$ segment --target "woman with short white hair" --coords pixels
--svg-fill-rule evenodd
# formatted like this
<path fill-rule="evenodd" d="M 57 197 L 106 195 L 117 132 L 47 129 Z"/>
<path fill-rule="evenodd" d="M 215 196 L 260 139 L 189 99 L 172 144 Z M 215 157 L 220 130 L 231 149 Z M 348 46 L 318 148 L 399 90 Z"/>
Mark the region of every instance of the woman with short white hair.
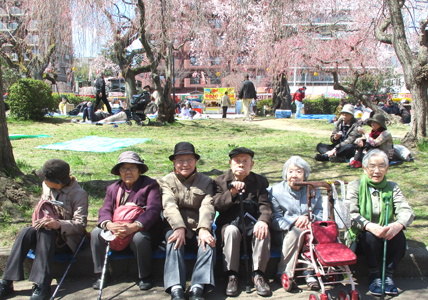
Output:
<path fill-rule="evenodd" d="M 350 210 L 352 222 L 352 226 L 350 233 L 352 239 L 358 241 L 366 257 L 367 264 L 369 269 L 369 290 L 371 294 L 381 296 L 381 275 L 379 269 L 382 265 L 382 258 L 385 238 L 387 242 L 385 294 L 394 295 L 399 293 L 392 279 L 393 272 L 397 267 L 399 262 L 404 256 L 406 248 L 406 239 L 403 230 L 411 224 L 414 218 L 414 214 L 412 209 L 404 197 L 397 183 L 388 181 L 386 176 L 389 165 L 389 161 L 387 155 L 382 151 L 378 149 L 374 149 L 366 154 L 362 162 L 364 173 L 359 180 L 354 181 L 348 184 L 347 198 L 351 203 Z M 390 205 L 388 217 L 386 215 L 386 199 L 390 198 Z M 388 222 L 385 227 L 387 218 Z"/>
<path fill-rule="evenodd" d="M 301 249 L 298 249 L 298 243 L 301 233 L 308 228 L 309 224 L 307 197 L 307 186 L 293 186 L 294 182 L 308 181 L 311 169 L 308 163 L 299 156 L 291 156 L 284 165 L 282 175 L 283 181 L 273 186 L 269 191 L 270 199 L 273 205 L 273 217 L 272 221 L 273 235 L 281 235 L 282 247 L 281 260 L 278 266 L 277 273 L 279 277 L 285 272 L 289 278 L 293 277 L 292 271 Z M 322 220 L 322 204 L 321 193 L 317 189 L 315 201 L 311 203 L 313 214 L 313 221 Z M 306 271 L 305 275 L 307 275 L 306 280 L 308 287 L 312 290 L 320 290 L 318 280 L 313 276 L 313 272 Z"/>

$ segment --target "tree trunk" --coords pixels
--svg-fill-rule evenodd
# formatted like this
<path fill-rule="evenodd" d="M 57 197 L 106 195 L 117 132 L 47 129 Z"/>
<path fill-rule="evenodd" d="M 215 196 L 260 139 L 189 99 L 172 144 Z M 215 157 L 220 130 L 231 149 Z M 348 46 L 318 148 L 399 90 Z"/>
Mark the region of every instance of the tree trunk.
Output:
<path fill-rule="evenodd" d="M 16 164 L 13 154 L 12 147 L 8 134 L 8 129 L 5 114 L 5 107 L 3 97 L 3 87 L 2 76 L 1 63 L 0 65 L 0 172 L 4 172 L 8 175 L 12 177 L 20 173 L 21 173 Z"/>
<path fill-rule="evenodd" d="M 129 74 L 133 72 L 127 72 L 126 74 L 125 81 L 126 99 L 127 103 L 127 107 L 130 107 L 130 101 L 133 95 L 137 94 L 136 84 L 135 79 L 135 75 L 133 74 Z"/>
<path fill-rule="evenodd" d="M 163 95 L 161 95 L 161 100 L 159 106 L 159 110 L 157 118 L 158 121 L 163 122 L 173 123 L 175 118 L 174 119 L 175 111 L 175 99 L 172 99 L 171 95 L 172 87 L 172 79 L 173 73 L 172 75 L 173 63 L 173 54 L 172 43 L 168 43 L 167 52 L 165 59 L 165 84 L 163 88 Z M 158 76 L 158 82 L 160 85 L 160 80 Z"/>
<path fill-rule="evenodd" d="M 427 103 L 428 101 L 427 96 L 427 92 L 428 84 L 426 81 L 425 84 L 414 84 L 410 89 L 412 97 L 411 108 L 412 106 L 411 123 L 410 134 L 412 134 L 417 140 L 421 140 L 427 136 Z"/>

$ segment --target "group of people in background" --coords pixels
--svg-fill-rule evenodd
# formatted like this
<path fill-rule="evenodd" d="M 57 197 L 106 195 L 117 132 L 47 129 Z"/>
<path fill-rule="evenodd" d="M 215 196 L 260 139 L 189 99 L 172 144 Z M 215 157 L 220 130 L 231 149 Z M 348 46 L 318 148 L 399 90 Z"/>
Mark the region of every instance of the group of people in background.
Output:
<path fill-rule="evenodd" d="M 127 247 L 135 254 L 138 270 L 138 287 L 142 290 L 150 290 L 153 285 L 152 252 L 163 239 L 166 246 L 163 285 L 166 292 L 170 293 L 172 300 L 184 300 L 186 291 L 186 270 L 184 258 L 186 251 L 197 252 L 196 262 L 192 271 L 188 300 L 204 300 L 204 293 L 215 286 L 214 269 L 218 252 L 222 253 L 223 269 L 229 279 L 224 294 L 233 297 L 239 295 L 239 271 L 242 243 L 250 248 L 252 282 L 259 296 L 271 296 L 271 289 L 265 275 L 271 248 L 276 246 L 281 249 L 281 258 L 277 270 L 277 280 L 293 268 L 299 252 L 297 241 L 301 233 L 313 222 L 322 219 L 323 209 L 320 191 L 316 191 L 316 199 L 311 205 L 314 219 L 308 219 L 307 186 L 299 186 L 294 183 L 308 181 L 311 169 L 308 163 L 299 156 L 292 156 L 285 162 L 282 172 L 282 181 L 270 187 L 267 178 L 253 172 L 256 154 L 250 149 L 243 147 L 234 148 L 228 155 L 230 169 L 213 180 L 196 169 L 200 157 L 192 143 L 180 142 L 175 145 L 173 153 L 169 157 L 174 170 L 158 181 L 144 174 L 150 169 L 137 153 L 130 151 L 122 152 L 110 173 L 121 178 L 107 188 L 104 202 L 99 211 L 98 226 L 91 231 L 91 248 L 94 265 L 94 273 L 100 276 L 93 284 L 93 289 L 101 289 L 101 274 L 108 244 L 103 234 L 110 232 L 116 238 L 109 245 L 118 251 Z M 88 195 L 79 185 L 76 178 L 70 174 L 70 165 L 61 159 L 49 159 L 37 173 L 43 180 L 43 190 L 41 201 L 55 201 L 61 212 L 58 216 L 48 215 L 36 219 L 37 226 L 26 227 L 19 234 L 14 244 L 0 283 L 0 298 L 13 293 L 13 281 L 24 280 L 23 261 L 30 249 L 34 249 L 35 257 L 29 280 L 36 282 L 30 300 L 48 300 L 51 292 L 51 270 L 55 253 L 74 253 L 85 232 L 88 213 Z M 388 249 L 385 290 L 387 294 L 398 294 L 392 275 L 404 253 L 406 241 L 403 231 L 412 222 L 414 214 L 396 183 L 386 181 L 389 157 L 382 151 L 376 149 L 368 152 L 362 162 L 365 175 L 349 184 L 347 199 L 352 202 L 353 237 L 360 245 L 366 257 L 369 270 L 370 293 L 380 295 L 380 273 L 383 239 L 388 239 Z M 319 290 L 320 286 L 314 273 L 309 270 L 304 274 L 309 290 Z M 390 197 L 393 208 L 387 217 L 384 212 L 382 201 L 386 197 Z M 344 127 L 352 127 L 353 122 L 345 119 L 339 132 L 345 132 Z M 120 218 L 122 214 L 133 215 L 126 223 Z M 332 137 L 334 141 L 342 140 L 340 134 L 334 133 Z M 384 226 L 385 217 L 389 219 L 389 226 Z"/>
<path fill-rule="evenodd" d="M 391 132 L 387 130 L 386 119 L 381 112 L 369 114 L 368 118 L 364 118 L 364 123 L 372 128 L 371 132 L 366 132 L 362 126 L 363 122 L 355 117 L 357 107 L 364 112 L 364 107 L 360 101 L 357 105 L 345 104 L 343 99 L 340 103 L 336 112 L 337 120 L 330 138 L 330 144 L 319 143 L 316 148 L 319 153 L 314 156 L 317 161 L 345 162 L 349 162 L 348 166 L 354 168 L 361 168 L 364 156 L 372 149 L 378 149 L 384 152 L 390 161 L 400 161 L 401 159 L 394 151 L 394 146 Z M 392 103 L 389 107 L 393 107 Z"/>

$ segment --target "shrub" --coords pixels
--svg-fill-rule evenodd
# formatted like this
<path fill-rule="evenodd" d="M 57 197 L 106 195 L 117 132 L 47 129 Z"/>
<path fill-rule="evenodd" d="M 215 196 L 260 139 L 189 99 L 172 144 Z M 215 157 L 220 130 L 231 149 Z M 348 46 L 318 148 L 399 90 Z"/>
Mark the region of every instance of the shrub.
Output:
<path fill-rule="evenodd" d="M 304 99 L 303 102 L 307 114 L 334 114 L 337 107 L 339 105 L 340 99 L 330 98 L 325 98 L 324 96 L 320 96 L 320 97 L 313 99 Z"/>
<path fill-rule="evenodd" d="M 264 105 L 268 105 L 267 106 L 265 113 L 267 114 L 271 114 L 272 113 L 273 99 L 271 98 L 267 98 L 269 99 L 265 99 L 257 101 L 257 110 L 259 115 L 263 113 L 264 110 L 263 109 Z"/>
<path fill-rule="evenodd" d="M 52 95 L 52 91 L 49 85 L 39 80 L 30 79 L 21 79 L 16 83 L 10 87 L 9 91 L 8 100 L 10 101 L 11 115 L 14 115 L 19 118 L 35 120 L 41 120 L 47 112 L 56 110 L 57 106 Z"/>

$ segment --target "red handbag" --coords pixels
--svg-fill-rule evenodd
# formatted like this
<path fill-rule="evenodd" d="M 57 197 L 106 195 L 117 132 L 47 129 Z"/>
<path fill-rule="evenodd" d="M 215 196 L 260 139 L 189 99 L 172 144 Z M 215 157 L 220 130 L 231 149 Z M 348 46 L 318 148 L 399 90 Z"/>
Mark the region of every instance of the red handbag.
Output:
<path fill-rule="evenodd" d="M 119 205 L 122 192 L 122 187 L 119 188 L 116 199 L 116 208 L 113 215 L 113 223 L 133 223 L 141 214 L 145 212 L 145 208 L 141 207 L 137 205 Z M 116 251 L 120 251 L 126 248 L 129 244 L 132 238 L 133 234 L 131 234 L 123 238 L 116 237 L 113 241 L 109 242 L 111 248 Z"/>

